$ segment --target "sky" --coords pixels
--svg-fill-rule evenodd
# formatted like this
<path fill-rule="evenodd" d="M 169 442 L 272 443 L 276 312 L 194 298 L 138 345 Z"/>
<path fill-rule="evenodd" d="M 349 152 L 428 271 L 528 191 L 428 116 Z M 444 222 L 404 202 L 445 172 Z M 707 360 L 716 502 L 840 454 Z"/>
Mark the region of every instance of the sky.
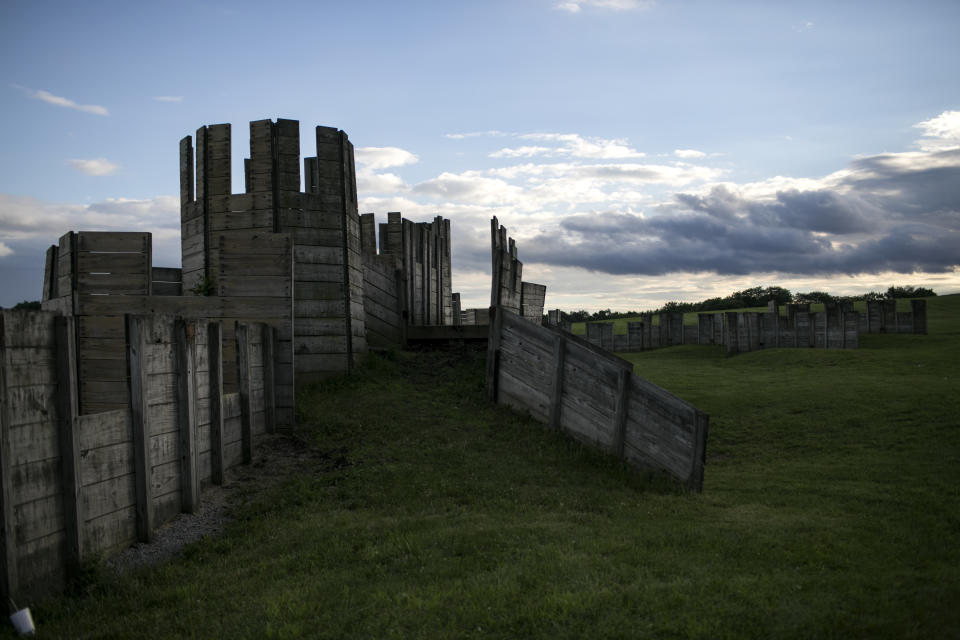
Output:
<path fill-rule="evenodd" d="M 453 284 L 467 308 L 489 305 L 490 219 L 495 215 L 517 241 L 525 280 L 547 285 L 546 308 L 646 310 L 670 301 L 696 301 L 759 285 L 851 295 L 901 285 L 928 286 L 940 293 L 960 292 L 960 82 L 960 1 L 734 2 L 686 0 L 328 1 L 257 3 L 2 0 L 0 12 L 0 307 L 41 298 L 44 251 L 68 230 L 152 231 L 155 266 L 179 266 L 179 140 L 205 124 L 233 123 L 233 191 L 242 191 L 242 160 L 249 155 L 248 122 L 271 117 L 300 120 L 302 155 L 309 157 L 313 126 L 336 126 L 355 143 L 360 213 L 398 211 L 413 221 L 452 220 Z"/>

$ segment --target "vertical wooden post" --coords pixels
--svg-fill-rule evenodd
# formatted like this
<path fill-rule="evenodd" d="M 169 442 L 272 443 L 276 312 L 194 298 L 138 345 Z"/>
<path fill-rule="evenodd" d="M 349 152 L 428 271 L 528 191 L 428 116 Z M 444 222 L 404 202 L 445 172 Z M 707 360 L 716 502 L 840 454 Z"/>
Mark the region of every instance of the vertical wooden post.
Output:
<path fill-rule="evenodd" d="M 615 450 L 617 457 L 623 459 L 624 455 L 625 438 L 629 407 L 629 400 L 631 389 L 631 369 L 627 368 L 622 368 L 618 375 L 618 384 L 616 406 L 614 420 L 614 439 Z"/>
<path fill-rule="evenodd" d="M 275 328 L 267 324 L 262 324 L 262 331 L 263 392 L 264 402 L 264 424 L 266 433 L 274 433 L 276 429 L 276 407 L 275 384 L 275 360 L 277 333 Z"/>
<path fill-rule="evenodd" d="M 57 367 L 57 410 L 63 492 L 64 523 L 67 545 L 67 561 L 70 569 L 78 568 L 82 553 L 82 538 L 84 518 L 81 493 L 80 466 L 80 440 L 77 422 L 78 410 L 78 399 L 75 316 L 57 316 L 55 320 L 55 331 Z"/>
<path fill-rule="evenodd" d="M 912 314 L 912 329 L 914 334 L 918 334 L 927 335 L 927 323 L 926 300 L 922 299 L 913 299 L 910 301 Z"/>
<path fill-rule="evenodd" d="M 224 430 L 223 409 L 222 330 L 220 322 L 209 322 L 208 326 L 209 404 L 211 463 L 211 479 L 214 485 L 222 485 L 224 481 L 224 445 L 223 434 Z"/>
<path fill-rule="evenodd" d="M 150 542 L 152 538 L 153 526 L 152 483 L 152 468 L 150 462 L 150 439 L 149 426 L 146 421 L 146 409 L 145 378 L 143 354 L 143 324 L 146 318 L 129 315 L 125 316 L 131 419 L 134 447 L 136 514 L 137 539 L 142 542 Z"/>
<path fill-rule="evenodd" d="M 14 511 L 12 501 L 12 475 L 11 442 L 9 432 L 9 404 L 7 400 L 7 366 L 5 312 L 0 308 L 0 393 L 4 399 L 0 406 L 0 596 L 3 600 L 0 610 L 7 610 L 8 599 L 16 597 L 19 589 Z"/>
<path fill-rule="evenodd" d="M 407 289 L 404 279 L 404 273 L 402 269 L 396 269 L 394 273 L 395 277 L 395 283 L 397 294 L 397 309 L 400 322 L 400 343 L 402 348 L 406 348 L 407 344 L 407 327 L 409 323 L 409 319 L 407 299 Z"/>
<path fill-rule="evenodd" d="M 553 354 L 553 375 L 551 387 L 551 399 L 549 423 L 552 428 L 557 430 L 561 429 L 562 409 L 563 377 L 565 364 L 566 338 L 559 333 L 554 335 Z"/>
<path fill-rule="evenodd" d="M 199 506 L 200 496 L 199 466 L 196 433 L 197 422 L 196 417 L 196 323 L 177 318 L 175 325 L 175 333 L 177 372 L 177 410 L 180 439 L 180 468 L 181 510 L 186 513 L 193 513 Z"/>
<path fill-rule="evenodd" d="M 706 445 L 709 422 L 709 415 L 698 410 L 695 412 L 694 443 L 694 453 L 692 457 L 692 466 L 687 486 L 688 488 L 697 492 L 702 492 L 706 454 Z"/>
<path fill-rule="evenodd" d="M 490 325 L 488 337 L 487 370 L 487 385 L 488 397 L 491 402 L 496 403 L 498 399 L 500 348 L 501 335 L 502 331 L 503 313 L 502 307 L 491 307 L 489 311 L 490 317 Z"/>
<path fill-rule="evenodd" d="M 250 380 L 248 326 L 243 323 L 237 322 L 235 326 L 236 344 L 236 354 L 237 374 L 241 413 L 241 428 L 242 464 L 249 464 L 252 460 L 251 406 L 250 389 Z"/>

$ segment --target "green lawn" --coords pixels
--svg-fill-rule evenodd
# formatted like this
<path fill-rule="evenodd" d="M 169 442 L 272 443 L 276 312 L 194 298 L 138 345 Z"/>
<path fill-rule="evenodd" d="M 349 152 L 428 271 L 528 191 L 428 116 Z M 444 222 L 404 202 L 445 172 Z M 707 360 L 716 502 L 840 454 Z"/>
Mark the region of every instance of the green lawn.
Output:
<path fill-rule="evenodd" d="M 726 358 L 720 347 L 684 346 L 630 355 L 639 373 L 711 413 L 704 493 L 684 494 L 659 479 L 649 479 L 507 410 L 490 407 L 484 396 L 483 355 L 464 352 L 408 354 L 372 359 L 364 373 L 302 392 L 303 431 L 324 455 L 277 489 L 249 499 L 223 537 L 192 545 L 181 559 L 121 579 L 99 578 L 78 595 L 32 606 L 41 637 L 394 637 L 693 638 L 956 637 L 960 624 L 960 347 L 960 295 L 928 300 L 930 336 L 862 336 L 860 350 L 766 350 Z"/>

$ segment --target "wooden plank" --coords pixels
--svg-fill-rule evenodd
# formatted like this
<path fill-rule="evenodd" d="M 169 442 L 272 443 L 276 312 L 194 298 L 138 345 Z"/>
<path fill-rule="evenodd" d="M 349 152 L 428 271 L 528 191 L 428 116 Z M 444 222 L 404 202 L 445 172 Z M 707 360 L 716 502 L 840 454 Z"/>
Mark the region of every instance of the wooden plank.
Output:
<path fill-rule="evenodd" d="M 122 315 L 115 315 L 113 316 L 82 316 L 78 317 L 79 330 L 78 336 L 81 338 L 98 338 L 113 339 L 123 342 L 125 339 L 125 330 L 124 319 Z M 125 349 L 123 353 L 125 358 Z"/>
<path fill-rule="evenodd" d="M 147 255 L 143 253 L 98 253 L 86 251 L 80 251 L 77 255 L 77 270 L 79 275 L 100 273 L 101 274 L 124 274 L 138 277 L 141 282 L 152 278 L 151 266 L 147 261 Z"/>
<path fill-rule="evenodd" d="M 64 580 L 64 574 L 63 569 L 66 563 L 66 559 L 63 554 L 63 536 L 58 530 L 50 534 L 37 537 L 20 545 L 20 581 L 25 587 L 20 598 L 28 598 L 41 594 L 52 585 L 62 584 Z"/>
<path fill-rule="evenodd" d="M 180 438 L 180 466 L 181 508 L 186 513 L 193 513 L 200 505 L 200 488 L 198 458 L 196 436 L 197 411 L 196 402 L 196 323 L 177 318 L 175 327 L 177 366 L 177 401 Z"/>
<path fill-rule="evenodd" d="M 80 465 L 80 431 L 77 421 L 79 406 L 77 375 L 76 321 L 74 316 L 62 316 L 55 319 L 57 364 L 57 414 L 60 445 L 61 471 L 67 559 L 71 567 L 78 567 L 81 560 L 83 525 L 85 518 L 81 496 Z"/>
<path fill-rule="evenodd" d="M 84 486 L 82 494 L 84 511 L 88 522 L 122 509 L 130 508 L 135 513 L 136 498 L 132 474 L 128 474 L 111 478 Z"/>
<path fill-rule="evenodd" d="M 124 252 L 145 253 L 149 248 L 151 242 L 152 234 L 148 232 L 102 232 L 82 231 L 77 233 L 77 251 L 109 252 Z"/>
<path fill-rule="evenodd" d="M 153 518 L 149 442 L 150 436 L 145 418 L 146 408 L 146 398 L 144 386 L 146 377 L 142 360 L 143 348 L 144 318 L 130 315 L 126 317 L 131 419 L 134 441 L 134 467 L 137 502 L 137 539 L 142 542 L 151 542 L 153 534 Z"/>
<path fill-rule="evenodd" d="M 152 295 L 157 296 L 178 296 L 182 295 L 182 285 L 178 282 L 160 282 L 154 281 L 151 283 Z"/>
<path fill-rule="evenodd" d="M 62 532 L 64 527 L 60 495 L 54 494 L 31 502 L 21 504 L 17 506 L 16 539 L 18 545 L 22 549 L 28 543 L 49 535 Z M 30 569 L 24 562 L 20 572 Z"/>
<path fill-rule="evenodd" d="M 497 395 L 499 371 L 500 347 L 501 336 L 503 327 L 503 317 L 505 313 L 503 309 L 493 305 L 490 309 L 491 321 L 488 340 L 487 363 L 486 361 L 487 369 L 486 377 L 488 398 L 493 403 L 497 403 Z"/>
<path fill-rule="evenodd" d="M 136 541 L 136 508 L 128 507 L 111 512 L 90 520 L 86 523 L 85 548 L 85 553 L 102 553 L 128 546 L 131 543 Z M 127 483 L 132 485 L 134 479 L 130 478 Z"/>
<path fill-rule="evenodd" d="M 5 603 L 8 598 L 16 598 L 19 593 L 17 548 L 15 536 L 15 527 L 12 488 L 12 449 L 10 421 L 10 402 L 7 395 L 9 382 L 7 368 L 8 355 L 11 349 L 9 345 L 9 319 L 14 313 L 0 309 L 0 395 L 5 400 L 0 403 L 0 595 Z"/>
<path fill-rule="evenodd" d="M 559 430 L 561 425 L 563 382 L 563 374 L 565 365 L 566 343 L 566 337 L 560 334 L 554 334 L 553 355 L 552 361 L 553 367 L 553 375 L 552 386 L 550 395 L 551 399 L 549 425 L 554 429 Z"/>
<path fill-rule="evenodd" d="M 263 386 L 264 426 L 267 433 L 274 433 L 276 429 L 276 389 L 275 374 L 276 360 L 275 355 L 277 347 L 277 333 L 275 328 L 263 323 L 261 327 L 262 336 Z"/>
<path fill-rule="evenodd" d="M 249 464 L 252 460 L 251 408 L 250 387 L 251 382 L 250 369 L 250 346 L 248 342 L 248 326 L 244 323 L 237 323 L 235 331 L 237 354 L 236 361 L 241 414 L 242 463 Z"/>
<path fill-rule="evenodd" d="M 631 371 L 623 369 L 618 376 L 617 401 L 613 426 L 615 437 L 615 447 L 617 457 L 623 459 L 626 427 L 629 409 L 629 400 L 631 392 Z"/>
<path fill-rule="evenodd" d="M 210 444 L 211 458 L 211 481 L 217 485 L 222 485 L 224 480 L 224 447 L 223 436 L 224 428 L 222 364 L 223 360 L 221 330 L 222 325 L 218 322 L 209 322 L 208 329 L 209 396 Z"/>
<path fill-rule="evenodd" d="M 132 442 L 133 438 L 129 408 L 114 411 L 78 416 L 76 420 L 80 439 L 80 451 L 85 452 L 91 449 L 122 443 Z"/>

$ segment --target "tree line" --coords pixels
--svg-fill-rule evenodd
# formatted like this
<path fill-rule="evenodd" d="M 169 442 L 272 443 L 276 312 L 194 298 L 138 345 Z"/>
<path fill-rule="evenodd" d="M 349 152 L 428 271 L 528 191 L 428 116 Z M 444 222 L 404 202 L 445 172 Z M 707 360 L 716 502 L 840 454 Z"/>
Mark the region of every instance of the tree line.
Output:
<path fill-rule="evenodd" d="M 656 309 L 643 313 L 686 312 L 706 312 L 755 307 L 765 307 L 770 300 L 775 300 L 778 305 L 856 301 L 867 301 L 896 298 L 913 298 L 930 297 L 938 295 L 931 289 L 922 287 L 904 286 L 890 286 L 885 293 L 879 291 L 850 296 L 835 296 L 823 291 L 800 292 L 794 293 L 785 288 L 777 286 L 755 287 L 735 292 L 727 296 L 711 298 L 698 302 L 685 302 L 671 301 Z M 564 320 L 572 322 L 597 321 L 640 316 L 639 311 L 616 312 L 605 309 L 593 313 L 583 310 L 562 313 Z"/>

